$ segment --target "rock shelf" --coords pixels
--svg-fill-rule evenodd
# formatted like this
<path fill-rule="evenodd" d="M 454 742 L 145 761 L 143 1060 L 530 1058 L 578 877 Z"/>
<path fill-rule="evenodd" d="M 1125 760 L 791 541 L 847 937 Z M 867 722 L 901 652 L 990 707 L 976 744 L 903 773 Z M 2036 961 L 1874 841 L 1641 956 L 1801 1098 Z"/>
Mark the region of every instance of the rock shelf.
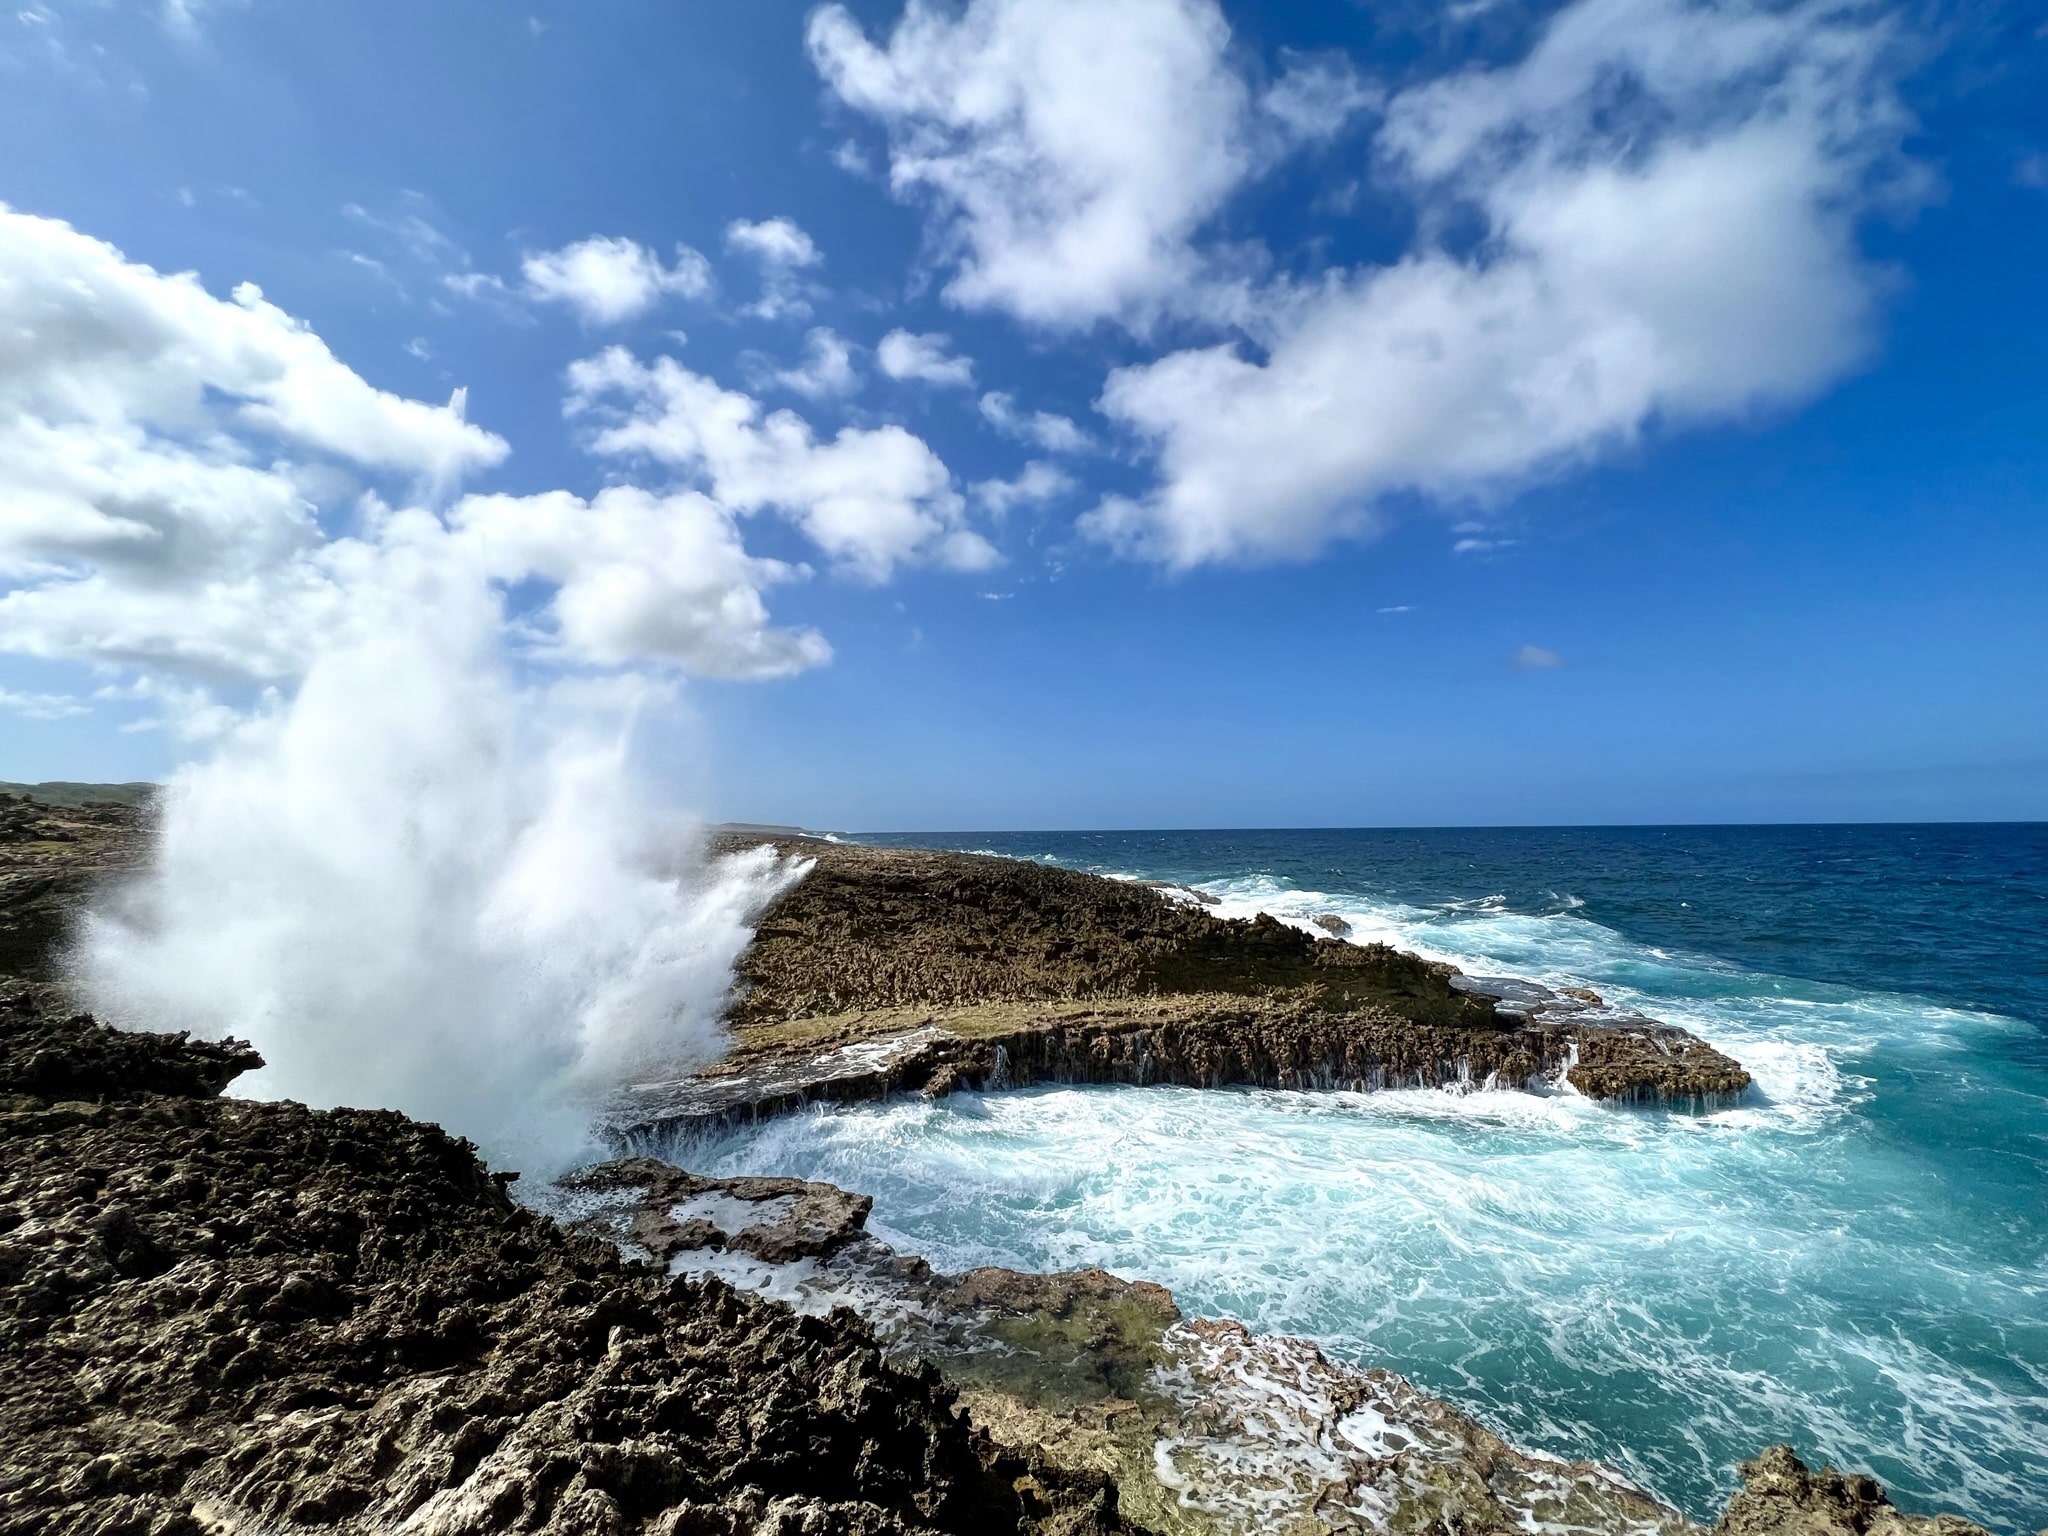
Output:
<path fill-rule="evenodd" d="M 765 916 L 742 966 L 731 1056 L 708 1073 L 632 1086 L 609 1109 L 605 1120 L 624 1148 L 643 1148 L 816 1102 L 1049 1083 L 1104 1083 L 1370 1091 L 1394 1087 L 1568 1091 L 1625 1104 L 1707 1111 L 1735 1103 L 1751 1084 L 1740 1064 L 1682 1029 L 1606 1005 L 1590 990 L 1561 991 L 1511 978 L 1471 977 L 1396 949 L 1317 935 L 1270 918 L 1223 920 L 1161 888 L 989 856 L 881 849 L 785 838 L 784 852 L 811 861 L 811 872 Z"/>

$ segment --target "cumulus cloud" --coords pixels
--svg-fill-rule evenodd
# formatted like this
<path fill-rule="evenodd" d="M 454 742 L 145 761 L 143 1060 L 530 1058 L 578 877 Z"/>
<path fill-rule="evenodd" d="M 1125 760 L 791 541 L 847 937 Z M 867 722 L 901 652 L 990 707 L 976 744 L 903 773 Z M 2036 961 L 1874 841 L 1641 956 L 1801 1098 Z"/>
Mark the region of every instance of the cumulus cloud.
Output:
<path fill-rule="evenodd" d="M 1032 443 L 1049 452 L 1071 454 L 1085 452 L 1093 446 L 1093 440 L 1070 417 L 1043 411 L 1025 413 L 1019 410 L 1012 395 L 1004 392 L 989 392 L 980 397 L 979 408 L 985 420 L 1004 435 Z"/>
<path fill-rule="evenodd" d="M 727 226 L 726 241 L 731 248 L 748 253 L 769 266 L 806 267 L 818 264 L 823 259 L 811 237 L 786 216 L 759 221 L 735 220 Z"/>
<path fill-rule="evenodd" d="M 882 581 L 901 563 L 928 563 L 960 569 L 983 569 L 999 558 L 986 539 L 966 526 L 963 503 L 943 462 L 921 439 L 898 426 L 844 429 L 822 441 L 804 420 L 788 410 L 766 413 L 755 398 L 727 389 L 665 357 L 645 365 L 621 347 L 572 364 L 567 413 L 601 422 L 590 447 L 604 455 L 642 455 L 699 477 L 711 497 L 742 514 L 772 508 L 788 516 L 837 567 L 864 580 Z"/>
<path fill-rule="evenodd" d="M 534 629 L 541 653 L 609 667 L 652 657 L 672 661 L 696 675 L 732 679 L 774 678 L 826 663 L 832 654 L 824 638 L 812 629 L 781 629 L 771 626 L 761 590 L 804 574 L 799 568 L 747 554 L 730 511 L 694 491 L 658 495 L 632 486 L 614 486 L 587 501 L 562 491 L 530 496 L 471 496 L 456 504 L 450 520 L 458 539 L 493 577 L 507 582 L 538 577 L 556 588 Z"/>
<path fill-rule="evenodd" d="M 1001 310 L 1042 325 L 1078 328 L 1109 317 L 1143 329 L 1162 313 L 1215 313 L 1234 304 L 1231 280 L 1193 238 L 1247 180 L 1301 142 L 1329 137 L 1376 97 L 1344 61 L 1319 55 L 1298 60 L 1263 94 L 1254 93 L 1229 58 L 1230 31 L 1216 0 L 973 0 L 962 9 L 912 0 L 884 43 L 872 41 L 846 6 L 830 3 L 813 14 L 807 36 L 813 62 L 837 97 L 887 130 L 891 189 L 929 208 L 939 254 L 956 269 L 944 293 L 961 307 Z"/>
<path fill-rule="evenodd" d="M 1072 476 L 1057 465 L 1045 460 L 1034 460 L 1027 463 L 1017 476 L 1009 480 L 993 479 L 977 483 L 973 488 L 976 499 L 995 517 L 1001 517 L 1019 506 L 1041 505 L 1075 489 L 1076 483 Z"/>
<path fill-rule="evenodd" d="M 853 394 L 860 386 L 860 377 L 854 365 L 851 347 L 829 327 L 815 327 L 807 334 L 804 359 L 793 368 L 768 371 L 770 381 L 813 400 Z"/>
<path fill-rule="evenodd" d="M 556 250 L 526 256 L 521 269 L 526 291 L 537 300 L 566 304 L 590 324 L 614 324 L 643 314 L 666 294 L 698 298 L 711 289 L 709 261 L 688 246 L 678 245 L 674 264 L 665 266 L 655 252 L 628 238 L 594 236 Z"/>
<path fill-rule="evenodd" d="M 1429 239 L 1395 264 L 1332 274 L 1314 291 L 1274 295 L 1262 360 L 1228 344 L 1180 352 L 1111 374 L 1098 404 L 1156 454 L 1161 483 L 1147 496 L 1106 499 L 1083 523 L 1096 538 L 1168 566 L 1310 557 L 1334 538 L 1372 534 L 1388 495 L 1410 491 L 1449 501 L 1493 495 L 1631 440 L 1653 427 L 1735 418 L 1806 399 L 1866 357 L 1888 275 L 1859 254 L 1856 220 L 1876 202 L 1913 195 L 1899 143 L 1910 124 L 1887 78 L 1888 31 L 1864 9 L 1830 0 L 1772 9 L 1666 0 L 1581 0 L 1556 15 L 1521 62 L 1427 82 L 1389 101 L 1378 141 L 1384 183 L 1416 201 L 1425 231 L 1476 217 L 1484 237 L 1457 247 Z"/>
<path fill-rule="evenodd" d="M 0 649 L 134 674 L 101 687 L 99 698 L 154 703 L 157 723 L 190 738 L 218 733 L 231 718 L 207 693 L 208 686 L 294 681 L 363 609 L 359 597 L 396 551 L 507 589 L 538 584 L 542 607 L 526 621 L 526 639 L 540 656 L 607 667 L 646 658 L 717 677 L 768 677 L 823 663 L 831 652 L 815 632 L 770 625 L 761 592 L 804 572 L 746 554 L 729 511 L 692 492 L 661 496 L 617 486 L 586 502 L 567 495 L 467 498 L 444 519 L 416 506 L 390 510 L 366 484 L 435 501 L 461 477 L 504 459 L 505 441 L 464 420 L 463 395 L 434 406 L 377 390 L 337 359 L 318 337 L 247 286 L 220 300 L 191 275 L 164 275 L 56 221 L 0 211 Z M 6 694 L 0 707 L 46 717 L 74 710 L 64 696 Z M 326 524 L 346 515 L 353 526 L 337 537 Z"/>
<path fill-rule="evenodd" d="M 759 221 L 735 220 L 727 228 L 725 237 L 728 248 L 755 259 L 761 270 L 761 296 L 753 303 L 743 307 L 741 313 L 762 319 L 803 318 L 810 314 L 813 290 L 799 274 L 822 263 L 822 254 L 810 236 L 786 216 Z"/>
<path fill-rule="evenodd" d="M 316 335 L 245 285 L 222 301 L 191 275 L 164 275 L 61 223 L 0 208 L 0 397 L 0 484 L 8 501 L 0 538 L 0 644 L 19 652 L 117 663 L 166 660 L 237 676 L 279 676 L 297 664 L 329 583 L 315 505 L 334 463 L 440 485 L 503 459 L 507 444 L 464 419 L 461 395 L 435 407 L 376 389 L 338 360 Z"/>
<path fill-rule="evenodd" d="M 1032 321 L 1071 325 L 1141 309 L 1190 281 L 1195 267 L 1187 239 L 1251 168 L 1244 133 L 1249 93 L 1222 60 L 1229 31 L 1215 5 L 1197 0 L 975 0 L 961 12 L 913 0 L 883 47 L 875 45 L 844 6 L 828 4 L 812 16 L 807 35 L 812 58 L 831 89 L 847 104 L 878 119 L 890 131 L 890 184 L 901 196 L 929 198 L 947 253 L 959 267 L 945 294 L 967 308 L 1002 308 Z"/>
<path fill-rule="evenodd" d="M 165 731 L 185 742 L 212 743 L 228 735 L 243 718 L 233 708 L 218 701 L 207 688 L 160 674 L 146 673 L 125 682 L 105 685 L 95 691 L 94 698 L 101 701 L 145 702 L 156 712 L 131 718 L 120 726 L 122 733 Z"/>
<path fill-rule="evenodd" d="M 916 334 L 900 328 L 887 333 L 877 348 L 877 363 L 883 373 L 892 379 L 921 382 L 939 386 L 972 387 L 973 364 L 970 358 L 949 354 L 950 338 L 941 334 Z"/>

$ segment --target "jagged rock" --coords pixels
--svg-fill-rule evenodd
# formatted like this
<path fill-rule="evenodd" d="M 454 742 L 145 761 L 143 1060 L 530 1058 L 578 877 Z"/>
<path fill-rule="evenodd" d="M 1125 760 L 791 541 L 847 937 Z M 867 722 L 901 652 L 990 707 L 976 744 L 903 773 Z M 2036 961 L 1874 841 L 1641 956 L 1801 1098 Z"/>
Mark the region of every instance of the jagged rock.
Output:
<path fill-rule="evenodd" d="M 239 1532 L 725 1536 L 1136 1531 L 1126 1508 L 1172 1532 L 1271 1531 L 1293 1509 L 1298 1529 L 1505 1532 L 1541 1527 L 1690 1536 L 1697 1529 L 1600 1468 L 1527 1457 L 1391 1373 L 1344 1368 L 1308 1344 L 1180 1315 L 1165 1290 L 1104 1274 L 944 1276 L 866 1236 L 867 1197 L 793 1179 L 701 1179 L 647 1159 L 589 1172 L 573 1197 L 641 1204 L 595 1239 L 514 1205 L 466 1144 L 398 1115 L 218 1098 L 256 1054 L 238 1043 L 113 1033 L 64 1007 L 53 957 L 76 902 L 140 850 L 145 814 L 130 806 L 0 807 L 0 1536 L 216 1536 Z M 949 855 L 872 864 L 894 888 L 841 912 L 838 982 L 794 953 L 801 925 L 756 946 L 754 1039 L 735 1075 L 831 1057 L 847 1093 L 1022 1080 L 1032 1070 L 1206 1074 L 1311 1069 L 1379 1063 L 1396 1035 L 1418 1076 L 1471 1074 L 1442 1044 L 1475 1039 L 1628 1084 L 1617 1052 L 1585 1049 L 1597 994 L 1497 994 L 1399 951 L 1314 938 L 1268 919 L 1230 925 L 1131 885 L 1133 908 L 1077 876 L 1041 882 L 998 860 L 932 895 Z M 1753 1462 L 1721 1528 L 1732 1536 L 1977 1536 L 1965 1521 L 1901 1516 L 1868 1479 L 1807 1470 L 1780 1447 Z M 712 1278 L 670 1278 L 621 1259 L 617 1242 L 683 1267 L 728 1262 L 825 1313 L 804 1317 Z M 1623 1027 L 1650 1072 L 1691 1038 L 1638 1019 Z M 818 999 L 865 998 L 850 1024 L 820 1017 Z M 993 941 L 1018 917 L 1021 966 Z M 886 1304 L 872 1326 L 844 1309 L 846 1300 Z M 874 976 L 859 965 L 893 951 L 902 962 Z M 960 914 L 987 897 L 993 922 Z"/>
<path fill-rule="evenodd" d="M 1912 1516 L 1895 1509 L 1876 1480 L 1864 1475 L 1839 1473 L 1827 1466 L 1811 1472 L 1788 1445 L 1774 1445 L 1738 1468 L 1743 1484 L 1714 1528 L 1715 1536 L 1989 1536 L 1980 1527 L 1955 1515 Z"/>
<path fill-rule="evenodd" d="M 1568 1073 L 1570 1082 L 1590 1097 L 1625 1103 L 1683 1104 L 1690 1100 L 1714 1106 L 1735 1100 L 1751 1083 L 1750 1075 L 1731 1059 L 1691 1035 L 1668 1025 L 1643 1028 L 1580 1028 L 1576 1033 L 1576 1061 Z"/>
<path fill-rule="evenodd" d="M 827 1254 L 862 1235 L 873 1201 L 869 1196 L 850 1193 L 832 1185 L 778 1177 L 704 1178 L 651 1158 L 627 1158 L 576 1171 L 557 1183 L 572 1194 L 635 1190 L 639 1202 L 628 1237 L 633 1245 L 662 1262 L 686 1248 L 729 1247 L 775 1264 Z"/>
<path fill-rule="evenodd" d="M 896 1368 L 852 1314 L 806 1318 L 715 1281 L 672 1281 L 511 1202 L 468 1144 L 398 1115 L 213 1098 L 228 1063 L 217 1048 L 8 1013 L 0 1030 L 0 1360 L 0 1532 L 8 1536 L 278 1529 L 455 1536 L 459 1533 L 1050 1532 L 1120 1531 L 1114 1487 L 998 1448 L 956 1412 L 954 1394 L 933 1371 Z M 828 1248 L 865 1220 L 865 1198 L 773 1181 L 728 1181 L 732 1197 L 790 1201 L 779 1240 L 756 1245 L 776 1262 Z M 103 1088 L 98 1103 L 60 1103 L 37 1090 L 90 1080 Z M 151 1085 L 199 1083 L 199 1096 L 158 1094 Z"/>
<path fill-rule="evenodd" d="M 263 1066 L 262 1058 L 243 1041 L 194 1041 L 184 1034 L 169 1036 L 122 1032 L 100 1027 L 89 1014 L 55 1016 L 42 1012 L 37 994 L 25 990 L 0 1000 L 0 1016 L 11 1020 L 0 1034 L 0 1091 L 52 1100 L 119 1100 L 154 1095 L 214 1096 L 237 1076 Z"/>
<path fill-rule="evenodd" d="M 1608 1009 L 1589 988 L 1559 991 L 1517 979 L 1474 977 L 1388 946 L 1320 937 L 1269 916 L 1226 921 L 1137 883 L 998 857 L 785 840 L 785 851 L 813 860 L 811 872 L 768 911 L 739 967 L 744 990 L 734 1010 L 736 1051 L 714 1072 L 621 1102 L 614 1124 L 624 1137 L 658 1126 L 701 1129 L 722 1119 L 770 1114 L 821 1098 L 855 1100 L 907 1089 L 935 1097 L 962 1087 L 1017 1086 L 1043 1081 L 1368 1089 L 1390 1086 L 1513 1087 L 1565 1080 L 1592 1098 L 1693 1108 L 1720 1106 L 1750 1085 L 1742 1066 L 1678 1028 Z"/>
<path fill-rule="evenodd" d="M 1346 919 L 1334 913 L 1315 914 L 1310 920 L 1316 927 L 1336 938 L 1346 938 L 1352 933 L 1352 926 Z"/>

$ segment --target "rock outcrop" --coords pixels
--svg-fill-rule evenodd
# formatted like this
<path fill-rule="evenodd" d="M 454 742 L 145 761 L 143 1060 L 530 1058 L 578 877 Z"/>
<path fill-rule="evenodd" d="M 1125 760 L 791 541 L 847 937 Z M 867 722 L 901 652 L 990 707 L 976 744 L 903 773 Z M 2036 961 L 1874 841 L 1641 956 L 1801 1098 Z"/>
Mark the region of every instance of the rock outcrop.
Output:
<path fill-rule="evenodd" d="M 620 1097 L 607 1120 L 624 1147 L 635 1148 L 816 1102 L 1054 1082 L 1370 1090 L 1397 1087 L 1571 1089 L 1600 1100 L 1694 1110 L 1733 1104 L 1751 1085 L 1741 1065 L 1685 1031 L 1605 1004 L 1588 990 L 1559 991 L 1511 978 L 1475 978 L 1388 946 L 1321 937 L 1262 914 L 1252 920 L 1219 918 L 1164 888 L 988 856 L 784 840 L 785 851 L 812 860 L 812 871 L 765 915 L 739 968 L 742 989 L 732 1013 L 736 1049 L 715 1069 L 684 1080 L 640 1085 Z"/>
<path fill-rule="evenodd" d="M 1547 1528 L 1619 1536 L 1702 1536 L 1684 1517 L 1604 1467 L 1528 1455 L 1390 1371 L 1345 1367 L 1305 1340 L 1259 1335 L 1232 1321 L 1185 1318 L 1165 1288 L 1093 1269 L 1050 1275 L 987 1267 L 949 1276 L 866 1235 L 867 1202 L 794 1181 L 703 1178 L 639 1157 L 589 1169 L 566 1180 L 559 1197 L 584 1225 L 687 1276 L 719 1276 L 818 1316 L 849 1306 L 868 1318 L 895 1359 L 936 1363 L 976 1422 L 999 1443 L 1076 1478 L 1114 1482 L 1124 1514 L 1152 1530 L 1183 1536 L 1262 1536 L 1268 1532 L 1461 1532 L 1502 1536 Z M 795 1201 L 833 1212 L 829 1221 L 794 1224 Z"/>
<path fill-rule="evenodd" d="M 55 948 L 83 896 L 140 854 L 144 813 L 95 801 L 87 785 L 66 805 L 0 800 L 0 1536 L 374 1536 L 548 1532 L 566 1536 L 896 1536 L 900 1533 L 1526 1532 L 1699 1536 L 1697 1527 L 1600 1467 L 1527 1456 L 1395 1375 L 1332 1363 L 1312 1345 L 1182 1315 L 1163 1289 L 1105 1274 L 939 1273 L 867 1235 L 868 1198 L 799 1179 L 707 1179 L 646 1159 L 605 1165 L 538 1195 L 572 1226 L 515 1203 L 465 1143 L 399 1115 L 220 1098 L 259 1058 L 243 1044 L 112 1032 L 64 1008 Z M 824 909 L 784 904 L 750 958 L 737 1066 L 695 1086 L 739 1104 L 1101 1072 L 1104 1080 L 1357 1080 L 1460 1080 L 1525 1065 L 1625 1098 L 1657 1071 L 1652 1099 L 1674 1103 L 1741 1072 L 1679 1031 L 1613 1013 L 1593 994 L 1452 974 L 1397 952 L 1316 939 L 1271 922 L 1215 925 L 1198 900 L 1020 865 L 825 853 Z M 1780 1447 L 1752 1462 L 1719 1530 L 1729 1536 L 1981 1536 L 1966 1521 L 1901 1515 L 1868 1479 L 1807 1468 Z M 799 952 L 813 922 L 834 946 L 823 967 Z"/>
<path fill-rule="evenodd" d="M 1344 1366 L 1307 1341 L 1255 1333 L 1233 1321 L 1185 1318 L 1166 1289 L 1093 1269 L 1054 1275 L 985 1268 L 949 1276 L 868 1236 L 866 1199 L 795 1180 L 703 1178 L 653 1159 L 631 1158 L 582 1171 L 548 1194 L 592 1231 L 664 1263 L 673 1274 L 722 1277 L 817 1316 L 850 1306 L 867 1317 L 894 1358 L 936 1363 L 978 1425 L 1000 1443 L 1078 1477 L 1114 1481 L 1125 1516 L 1175 1536 L 1261 1536 L 1267 1532 L 1486 1533 L 1557 1531 L 1635 1536 L 1708 1536 L 1684 1516 L 1600 1465 L 1528 1454 L 1391 1371 Z M 1871 1478 L 1809 1470 L 1781 1445 L 1742 1465 L 1743 1482 L 1712 1536 L 1987 1536 L 1957 1516 L 1914 1517 L 1894 1509 Z"/>
<path fill-rule="evenodd" d="M 1860 1474 L 1842 1474 L 1827 1466 L 1812 1472 L 1787 1445 L 1775 1445 L 1738 1467 L 1743 1484 L 1714 1528 L 1714 1536 L 1988 1536 L 1980 1527 L 1955 1515 L 1912 1516 L 1895 1509 L 1876 1480 Z"/>
<path fill-rule="evenodd" d="M 89 800 L 82 792 L 87 786 L 60 786 L 76 792 L 64 804 L 0 792 L 0 977 L 46 978 L 79 905 L 96 884 L 131 867 L 143 853 L 148 813 L 133 802 Z"/>
<path fill-rule="evenodd" d="M 88 1019 L 6 1010 L 0 1028 L 0 1533 L 171 1536 L 230 1531 L 662 1533 L 1072 1533 L 1121 1531 L 1113 1484 L 999 1448 L 967 1420 L 936 1371 L 889 1364 L 869 1328 L 848 1313 L 806 1318 L 712 1279 L 671 1280 L 512 1202 L 468 1144 L 398 1115 L 211 1098 L 229 1064 L 254 1065 L 247 1052 L 164 1037 L 111 1035 Z"/>

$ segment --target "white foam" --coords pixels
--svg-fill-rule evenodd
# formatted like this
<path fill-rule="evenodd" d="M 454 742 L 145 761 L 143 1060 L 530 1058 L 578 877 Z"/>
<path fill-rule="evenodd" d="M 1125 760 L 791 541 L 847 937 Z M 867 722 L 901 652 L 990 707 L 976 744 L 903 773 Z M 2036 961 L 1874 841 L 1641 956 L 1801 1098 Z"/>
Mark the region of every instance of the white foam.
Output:
<path fill-rule="evenodd" d="M 249 1038 L 269 1064 L 237 1091 L 333 1106 L 394 1107 L 476 1139 L 494 1161 L 552 1173 L 586 1152 L 590 1104 L 643 1068 L 702 1066 L 723 1048 L 719 1017 L 752 916 L 795 873 L 766 848 L 706 862 L 692 830 L 644 801 L 631 768 L 631 731 L 650 690 L 628 678 L 536 692 L 513 680 L 499 595 L 436 535 L 384 551 L 350 597 L 361 609 L 317 658 L 295 695 L 243 723 L 210 759 L 177 773 L 161 797 L 161 834 L 146 873 L 87 920 L 77 955 L 79 983 L 99 1014 L 127 1026 Z"/>

